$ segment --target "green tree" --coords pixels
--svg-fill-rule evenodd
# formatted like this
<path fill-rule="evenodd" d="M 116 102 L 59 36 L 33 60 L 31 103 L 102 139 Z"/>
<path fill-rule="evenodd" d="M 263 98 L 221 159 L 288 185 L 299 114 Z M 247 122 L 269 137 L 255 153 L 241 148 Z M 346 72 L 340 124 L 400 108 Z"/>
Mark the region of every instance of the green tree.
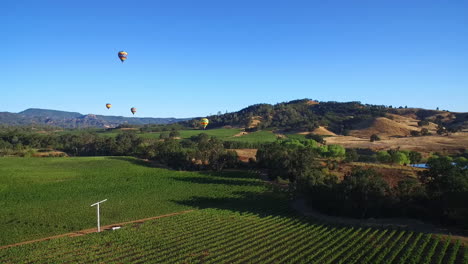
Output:
<path fill-rule="evenodd" d="M 410 160 L 408 156 L 403 152 L 399 151 L 392 153 L 391 158 L 392 162 L 397 164 L 402 165 L 410 164 Z"/>
<path fill-rule="evenodd" d="M 370 142 L 379 141 L 381 140 L 379 136 L 375 134 L 372 134 L 370 138 Z"/>
<path fill-rule="evenodd" d="M 328 145 L 328 156 L 334 158 L 344 158 L 346 153 L 346 149 L 342 146 L 338 145 Z"/>
<path fill-rule="evenodd" d="M 377 160 L 382 163 L 390 163 L 392 160 L 392 158 L 390 154 L 386 151 L 379 151 L 377 154 Z"/>
<path fill-rule="evenodd" d="M 169 133 L 169 137 L 172 138 L 179 137 L 180 135 L 180 134 L 177 130 L 173 130 Z"/>
<path fill-rule="evenodd" d="M 422 154 L 418 152 L 414 151 L 410 151 L 409 154 L 410 163 L 412 164 L 416 164 L 421 162 L 422 160 Z"/>
<path fill-rule="evenodd" d="M 348 149 L 346 150 L 346 154 L 345 161 L 347 162 L 351 162 L 358 161 L 359 159 L 359 155 L 357 151 L 355 150 L 357 149 Z"/>
<path fill-rule="evenodd" d="M 374 212 L 379 210 L 385 202 L 385 197 L 389 190 L 388 184 L 383 180 L 381 175 L 371 169 L 362 169 L 358 168 L 353 170 L 350 174 L 346 175 L 341 183 L 341 189 L 344 196 L 344 201 L 351 213 L 364 219 L 368 214 L 369 209 Z"/>

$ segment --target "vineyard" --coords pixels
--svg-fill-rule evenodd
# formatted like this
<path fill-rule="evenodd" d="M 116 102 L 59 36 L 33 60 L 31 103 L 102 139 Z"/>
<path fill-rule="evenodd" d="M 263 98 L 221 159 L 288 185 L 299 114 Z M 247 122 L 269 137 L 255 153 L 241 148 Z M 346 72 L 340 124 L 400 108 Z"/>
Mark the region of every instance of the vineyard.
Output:
<path fill-rule="evenodd" d="M 433 235 L 400 230 L 337 226 L 312 221 L 293 215 L 285 205 L 276 209 L 276 213 L 242 213 L 218 209 L 204 209 L 181 215 L 149 221 L 143 224 L 128 225 L 117 231 L 107 231 L 79 237 L 64 238 L 10 248 L 0 251 L 0 263 L 184 263 L 449 263 L 468 263 L 467 248 L 462 247 L 460 242 L 443 239 Z"/>

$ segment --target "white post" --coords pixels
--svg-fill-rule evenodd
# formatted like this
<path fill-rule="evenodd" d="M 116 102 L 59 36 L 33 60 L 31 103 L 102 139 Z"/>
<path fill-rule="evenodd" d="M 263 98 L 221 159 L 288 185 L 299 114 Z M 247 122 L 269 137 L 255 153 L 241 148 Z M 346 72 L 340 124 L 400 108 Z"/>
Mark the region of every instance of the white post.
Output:
<path fill-rule="evenodd" d="M 98 202 L 97 207 L 97 222 L 98 232 L 100 232 L 100 211 L 99 213 L 100 209 L 99 211 L 100 207 L 100 204 Z"/>
<path fill-rule="evenodd" d="M 108 200 L 106 199 L 104 200 L 103 200 L 94 204 L 91 205 L 91 207 L 97 205 L 97 227 L 99 233 L 100 231 L 100 204 Z"/>

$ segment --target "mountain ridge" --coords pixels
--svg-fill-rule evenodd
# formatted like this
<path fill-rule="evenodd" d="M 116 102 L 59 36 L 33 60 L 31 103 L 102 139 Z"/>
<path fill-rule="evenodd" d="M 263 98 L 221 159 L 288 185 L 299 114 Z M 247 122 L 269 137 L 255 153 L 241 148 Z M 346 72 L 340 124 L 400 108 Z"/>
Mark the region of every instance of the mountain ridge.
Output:
<path fill-rule="evenodd" d="M 175 118 L 171 117 L 167 118 L 139 117 L 109 116 L 105 115 L 83 114 L 76 112 L 71 112 L 58 110 L 35 108 L 29 108 L 18 113 L 4 112 L 0 112 L 0 124 L 7 125 L 44 125 L 55 126 L 65 128 L 88 128 L 92 127 L 103 128 L 112 128 L 124 124 L 136 125 L 157 124 L 169 124 L 188 120 L 191 118 Z"/>

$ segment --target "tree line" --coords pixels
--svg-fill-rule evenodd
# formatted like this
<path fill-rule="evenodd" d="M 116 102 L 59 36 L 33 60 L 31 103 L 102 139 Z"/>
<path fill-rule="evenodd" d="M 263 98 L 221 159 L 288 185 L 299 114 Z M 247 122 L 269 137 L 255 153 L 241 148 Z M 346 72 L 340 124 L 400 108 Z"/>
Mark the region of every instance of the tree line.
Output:
<path fill-rule="evenodd" d="M 362 218 L 375 217 L 406 217 L 417 218 L 444 224 L 458 225 L 467 228 L 468 222 L 468 153 L 454 159 L 446 156 L 434 156 L 428 159 L 427 163 L 428 169 L 420 173 L 417 178 L 408 178 L 391 187 L 380 174 L 371 169 L 356 168 L 341 179 L 334 175 L 330 166 L 330 160 L 343 157 L 343 152 L 332 151 L 325 155 L 320 148 L 306 144 L 291 144 L 278 141 L 260 147 L 257 154 L 257 164 L 259 168 L 267 171 L 268 175 L 272 178 L 278 177 L 289 180 L 290 186 L 295 193 L 304 196 L 313 207 L 327 214 Z M 386 163 L 394 160 L 400 164 L 404 158 L 406 163 L 410 157 L 419 160 L 420 156 L 412 152 L 398 151 L 379 152 L 378 157 L 383 158 Z M 351 155 L 344 153 L 345 161 Z M 322 157 L 329 157 L 326 163 Z"/>

